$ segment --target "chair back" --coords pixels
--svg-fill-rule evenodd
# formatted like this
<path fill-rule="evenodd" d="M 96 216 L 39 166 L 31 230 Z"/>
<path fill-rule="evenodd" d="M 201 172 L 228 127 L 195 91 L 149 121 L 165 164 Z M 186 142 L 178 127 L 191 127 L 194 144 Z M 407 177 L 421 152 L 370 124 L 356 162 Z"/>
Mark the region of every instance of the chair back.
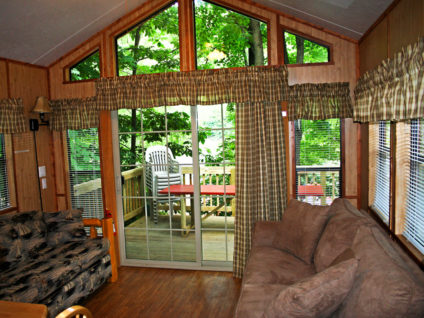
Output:
<path fill-rule="evenodd" d="M 159 145 L 155 146 L 153 146 L 149 147 L 146 151 L 146 162 L 152 164 L 152 169 L 154 172 L 161 171 L 167 171 L 168 169 L 168 164 L 170 164 L 174 159 L 174 157 L 171 150 L 165 146 Z"/>

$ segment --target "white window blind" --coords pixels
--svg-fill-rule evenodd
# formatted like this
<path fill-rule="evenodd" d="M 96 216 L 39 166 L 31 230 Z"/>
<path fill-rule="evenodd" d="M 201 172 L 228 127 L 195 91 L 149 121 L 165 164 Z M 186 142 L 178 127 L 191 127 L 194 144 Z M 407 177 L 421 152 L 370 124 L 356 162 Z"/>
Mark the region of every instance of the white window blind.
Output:
<path fill-rule="evenodd" d="M 298 199 L 312 204 L 329 205 L 336 198 L 341 196 L 341 138 L 340 119 L 314 120 L 302 120 L 295 120 L 296 180 L 296 193 Z"/>
<path fill-rule="evenodd" d="M 101 174 L 100 165 L 98 134 L 97 128 L 88 128 L 90 129 L 72 130 L 68 130 L 68 152 L 69 172 L 72 208 L 76 208 L 83 209 L 83 217 L 88 218 L 92 217 L 102 219 L 104 216 L 102 194 Z"/>
<path fill-rule="evenodd" d="M 403 235 L 419 250 L 424 253 L 424 119 L 417 119 L 411 121 L 409 129 L 410 138 L 405 138 L 405 140 L 409 140 L 409 167 L 407 175 L 406 173 L 407 183 L 407 195 L 406 212 Z"/>
<path fill-rule="evenodd" d="M 10 207 L 10 202 L 9 191 L 8 182 L 7 165 L 6 158 L 5 145 L 4 138 L 3 134 L 0 134 L 0 209 L 5 209 L 9 207 Z"/>
<path fill-rule="evenodd" d="M 390 205 L 390 149 L 391 145 L 390 136 L 390 121 L 381 121 L 378 123 L 371 126 L 370 130 L 375 129 L 374 133 L 370 133 L 370 174 L 375 181 L 369 184 L 374 184 L 373 195 L 371 207 L 375 210 L 383 221 L 387 224 L 389 224 Z"/>

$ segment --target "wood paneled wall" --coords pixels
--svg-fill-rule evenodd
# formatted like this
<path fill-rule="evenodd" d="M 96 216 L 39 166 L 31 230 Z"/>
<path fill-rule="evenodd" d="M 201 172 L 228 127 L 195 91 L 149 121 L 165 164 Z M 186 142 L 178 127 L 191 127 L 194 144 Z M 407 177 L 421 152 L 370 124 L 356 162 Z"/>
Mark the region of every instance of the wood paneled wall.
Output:
<path fill-rule="evenodd" d="M 298 19 L 293 19 L 282 13 L 257 5 L 250 1 L 232 0 L 215 0 L 216 3 L 250 15 L 267 22 L 268 26 L 269 60 L 271 64 L 279 64 L 282 60 L 282 27 L 288 27 L 333 45 L 334 63 L 329 65 L 290 67 L 289 72 L 289 78 L 290 84 L 310 82 L 316 83 L 341 81 L 350 83 L 352 91 L 357 77 L 357 42 L 302 22 Z M 116 21 L 108 27 L 97 34 L 54 63 L 49 68 L 50 90 L 52 99 L 86 97 L 95 95 L 95 89 L 94 82 L 87 81 L 78 83 L 70 83 L 65 81 L 64 74 L 68 67 L 83 58 L 95 49 L 100 49 L 101 69 L 101 76 L 115 76 L 115 37 L 119 34 L 151 15 L 171 2 L 167 0 L 154 0 L 148 2 Z M 109 112 L 103 112 L 101 116 L 100 137 L 105 209 L 110 210 L 117 222 L 114 169 L 113 164 L 111 121 Z M 357 177 L 358 172 L 357 161 L 357 148 L 358 126 L 350 120 L 346 120 L 344 125 L 345 139 L 345 157 L 344 194 L 356 204 L 358 192 Z M 194 70 L 194 49 L 192 21 L 187 20 L 192 18 L 192 12 L 188 5 L 193 2 L 187 0 L 180 0 L 180 32 L 182 49 L 180 50 L 181 70 Z M 65 198 L 66 184 L 64 180 L 63 138 L 60 133 L 53 133 L 53 140 L 55 164 L 56 185 L 57 191 L 56 195 L 58 208 L 68 207 L 69 203 Z"/>
<path fill-rule="evenodd" d="M 378 21 L 366 34 L 359 42 L 360 70 L 361 75 L 379 65 L 386 58 L 391 57 L 403 47 L 409 44 L 416 42 L 418 38 L 424 36 L 424 1 L 420 0 L 401 0 L 394 3 L 381 17 Z M 367 191 L 368 187 L 368 124 L 361 124 L 361 151 L 362 155 L 361 168 L 361 187 L 362 191 L 361 198 L 362 198 L 360 206 L 366 210 L 368 207 L 368 195 Z"/>
<path fill-rule="evenodd" d="M 29 131 L 21 134 L 14 134 L 10 140 L 11 155 L 8 155 L 8 160 L 14 162 L 8 166 L 14 168 L 9 170 L 9 174 L 13 175 L 16 192 L 16 202 L 15 207 L 17 211 L 37 210 L 52 211 L 56 210 L 54 163 L 52 159 L 52 147 L 50 130 L 45 126 L 40 126 L 40 130 L 34 133 Z M 43 95 L 49 97 L 48 73 L 47 68 L 44 68 L 5 59 L 0 59 L 0 98 L 23 98 L 25 114 L 27 118 L 37 118 L 37 114 L 30 114 L 37 96 Z M 41 206 L 40 194 L 38 184 L 38 180 L 35 150 L 37 149 L 38 165 L 46 167 L 46 176 L 47 188 L 41 191 L 42 207 Z"/>

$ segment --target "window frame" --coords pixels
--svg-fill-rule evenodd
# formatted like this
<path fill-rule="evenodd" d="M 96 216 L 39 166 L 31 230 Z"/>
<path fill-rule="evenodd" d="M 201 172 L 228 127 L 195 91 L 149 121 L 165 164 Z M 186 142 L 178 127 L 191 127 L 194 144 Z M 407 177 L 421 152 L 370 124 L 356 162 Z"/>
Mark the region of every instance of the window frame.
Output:
<path fill-rule="evenodd" d="M 9 200 L 9 205 L 8 208 L 0 209 L 0 215 L 3 214 L 18 210 L 17 201 L 17 197 L 15 181 L 15 164 L 13 152 L 13 147 L 12 142 L 13 144 L 12 136 L 9 134 L 2 134 L 4 139 L 4 147 L 6 160 L 7 178 L 8 182 Z"/>
<path fill-rule="evenodd" d="M 66 193 L 64 194 L 66 201 L 66 205 L 67 209 L 73 209 L 72 205 L 71 172 L 72 171 L 69 160 L 69 143 L 68 145 L 69 137 L 68 130 L 61 132 L 62 147 L 64 164 L 63 169 L 64 167 L 64 177 L 65 189 Z M 104 186 L 104 180 L 102 168 L 102 151 L 100 141 L 100 128 L 97 127 L 97 134 L 98 142 L 99 150 L 98 148 L 100 167 L 101 190 L 102 196 L 101 194 L 103 209 L 103 213 L 106 213 L 105 197 Z"/>
<path fill-rule="evenodd" d="M 72 84 L 77 83 L 92 82 L 96 81 L 103 76 L 102 73 L 102 52 L 101 47 L 99 43 L 97 43 L 94 47 L 80 55 L 76 58 L 73 61 L 63 68 L 63 84 Z M 97 78 L 81 80 L 71 80 L 71 69 L 73 68 L 80 63 L 97 53 L 98 52 L 99 54 L 99 77 Z"/>
<path fill-rule="evenodd" d="M 333 65 L 335 64 L 334 59 L 333 48 L 333 44 L 330 43 L 323 40 L 310 35 L 291 28 L 284 25 L 280 25 L 280 29 L 279 36 L 281 36 L 281 47 L 279 48 L 281 51 L 281 64 L 285 64 L 288 67 L 297 67 L 314 66 Z M 299 37 L 316 44 L 328 48 L 329 60 L 330 61 L 326 62 L 313 63 L 293 64 L 285 63 L 285 38 L 284 33 L 287 32 Z"/>
<path fill-rule="evenodd" d="M 395 241 L 399 243 L 400 247 L 420 266 L 424 266 L 424 254 L 407 239 L 404 235 L 404 225 L 406 218 L 406 213 L 405 209 L 408 199 L 408 192 L 409 182 L 405 185 L 400 181 L 404 179 L 405 173 L 409 173 L 411 168 L 405 166 L 402 152 L 405 145 L 400 144 L 407 138 L 408 143 L 407 147 L 410 147 L 413 142 L 413 137 L 411 131 L 411 123 L 406 124 L 409 125 L 409 132 L 405 138 L 405 130 L 403 122 L 396 122 L 390 121 L 390 169 L 389 222 L 385 223 L 381 218 L 378 212 L 371 206 L 369 201 L 367 201 L 368 212 L 377 222 Z M 416 140 L 424 139 L 424 135 L 417 135 Z M 411 164 L 411 157 L 409 153 L 407 161 Z M 371 140 L 368 133 L 367 138 L 368 144 Z M 401 197 L 398 195 L 401 191 Z M 369 128 L 367 124 L 367 132 Z"/>
<path fill-rule="evenodd" d="M 380 143 L 380 138 L 378 138 L 377 145 L 378 156 L 376 158 L 376 162 L 378 162 L 382 159 L 384 159 L 382 152 L 389 156 L 389 170 L 390 174 L 389 179 L 389 192 L 388 199 L 389 197 L 388 208 L 388 218 L 387 222 L 383 219 L 385 216 L 383 211 L 380 211 L 375 207 L 368 203 L 370 209 L 371 209 L 375 215 L 379 218 L 379 221 L 386 226 L 390 227 L 393 222 L 392 213 L 393 209 L 392 198 L 392 194 L 394 190 L 394 179 L 392 175 L 393 169 L 394 144 L 393 140 L 395 137 L 394 130 L 395 132 L 395 126 L 393 122 L 387 121 L 378 121 L 378 131 L 380 134 L 381 126 L 389 124 L 388 130 L 389 131 L 385 130 L 384 141 L 382 146 Z M 387 138 L 389 138 L 389 147 L 387 147 Z M 376 172 L 376 181 L 377 179 L 377 170 Z"/>
<path fill-rule="evenodd" d="M 287 190 L 292 192 L 288 196 L 288 198 L 297 199 L 297 183 L 296 179 L 297 175 L 296 170 L 296 150 L 295 121 L 288 121 L 289 130 L 289 146 L 291 155 L 287 157 L 287 161 L 291 162 L 285 164 L 288 166 L 287 170 L 291 170 L 290 174 L 291 180 L 288 180 L 288 183 L 291 182 L 291 186 Z M 346 191 L 345 178 L 345 139 L 345 118 L 340 118 L 340 173 L 339 177 L 340 187 L 339 186 L 340 193 L 340 198 L 344 197 Z M 289 167 L 291 164 L 291 169 Z"/>
<path fill-rule="evenodd" d="M 120 32 L 113 36 L 113 45 L 115 65 L 115 75 L 119 77 L 125 77 L 125 75 L 120 76 L 119 73 L 118 50 L 118 39 L 124 35 L 130 32 L 130 31 L 138 26 L 143 24 L 152 18 L 166 10 L 171 7 L 177 3 L 179 6 L 179 0 L 175 0 L 168 3 L 163 6 L 158 7 L 153 13 L 149 14 L 136 22 L 132 22 L 128 27 L 126 27 Z M 181 56 L 180 57 L 180 73 L 181 71 Z M 180 20 L 180 14 L 178 11 L 178 20 Z M 181 55 L 180 47 L 179 49 L 180 55 Z M 180 43 L 181 46 L 181 39 L 179 39 Z M 180 30 L 179 35 L 180 37 Z M 132 76 L 134 75 L 129 75 Z"/>
<path fill-rule="evenodd" d="M 246 16 L 264 23 L 266 23 L 267 27 L 267 63 L 263 66 L 267 66 L 271 65 L 271 54 L 272 50 L 271 49 L 272 45 L 270 28 L 271 30 L 271 19 L 265 17 L 236 7 L 230 4 L 222 4 L 214 1 L 208 0 L 201 0 L 204 2 L 210 3 L 210 4 L 221 7 L 239 14 Z M 194 0 L 192 0 L 193 6 L 193 20 L 192 18 L 193 25 L 194 55 L 195 65 L 195 69 L 197 69 L 197 50 L 196 37 L 196 33 L 195 26 L 196 28 L 195 17 L 195 7 Z"/>

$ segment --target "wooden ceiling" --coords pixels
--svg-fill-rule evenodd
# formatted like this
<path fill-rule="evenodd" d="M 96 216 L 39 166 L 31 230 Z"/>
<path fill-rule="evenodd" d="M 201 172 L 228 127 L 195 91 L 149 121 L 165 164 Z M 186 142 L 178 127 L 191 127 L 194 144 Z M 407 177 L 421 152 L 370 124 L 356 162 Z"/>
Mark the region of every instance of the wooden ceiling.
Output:
<path fill-rule="evenodd" d="M 72 0 L 62 1 L 40 0 L 15 0 L 13 1 L 1 1 L 0 6 L 0 38 L 2 42 L 0 49 L 0 57 L 17 60 L 43 66 L 49 65 L 96 33 L 148 0 Z M 358 40 L 387 8 L 393 0 L 256 0 L 251 1 L 296 17 L 353 39 Z"/>

